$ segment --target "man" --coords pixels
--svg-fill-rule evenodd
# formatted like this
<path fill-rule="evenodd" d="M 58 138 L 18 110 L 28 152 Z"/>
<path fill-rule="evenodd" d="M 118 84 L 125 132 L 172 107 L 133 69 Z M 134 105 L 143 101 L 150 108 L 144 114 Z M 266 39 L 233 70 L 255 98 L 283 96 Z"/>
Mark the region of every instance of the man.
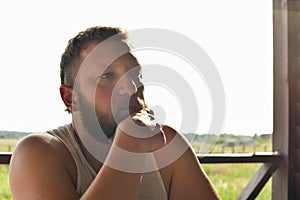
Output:
<path fill-rule="evenodd" d="M 22 140 L 17 146 L 12 157 L 10 167 L 10 183 L 13 199 L 53 199 L 57 200 L 74 199 L 193 199 L 219 199 L 209 180 L 203 171 L 193 151 L 180 134 L 168 126 L 161 126 L 155 122 L 154 114 L 146 105 L 143 94 L 143 85 L 141 81 L 141 68 L 137 60 L 130 52 L 130 47 L 127 41 L 127 34 L 118 28 L 96 26 L 85 30 L 69 41 L 61 60 L 61 82 L 60 93 L 68 112 L 72 113 L 72 123 L 46 133 L 30 135 Z"/>

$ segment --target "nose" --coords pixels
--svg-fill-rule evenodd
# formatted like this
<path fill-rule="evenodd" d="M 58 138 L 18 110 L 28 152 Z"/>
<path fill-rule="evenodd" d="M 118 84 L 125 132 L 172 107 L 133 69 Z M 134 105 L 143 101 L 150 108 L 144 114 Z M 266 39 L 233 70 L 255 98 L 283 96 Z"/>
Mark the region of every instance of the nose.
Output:
<path fill-rule="evenodd" d="M 136 84 L 130 75 L 126 74 L 122 76 L 122 77 L 119 81 L 117 86 L 119 95 L 131 95 L 137 92 L 137 86 Z"/>

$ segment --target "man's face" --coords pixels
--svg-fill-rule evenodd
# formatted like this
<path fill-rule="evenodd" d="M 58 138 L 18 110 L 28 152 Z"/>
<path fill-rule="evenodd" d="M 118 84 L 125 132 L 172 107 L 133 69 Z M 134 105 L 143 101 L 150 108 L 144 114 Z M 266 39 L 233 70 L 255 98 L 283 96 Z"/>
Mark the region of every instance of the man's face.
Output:
<path fill-rule="evenodd" d="M 77 94 L 80 117 L 84 127 L 91 134 L 95 134 L 94 132 L 99 124 L 106 135 L 109 139 L 114 134 L 118 123 L 120 122 L 130 115 L 140 110 L 146 106 L 144 102 L 143 91 L 143 86 L 140 81 L 141 75 L 141 68 L 137 60 L 131 53 L 127 52 L 116 59 L 108 65 L 102 59 L 98 62 L 98 57 L 92 62 L 87 62 L 91 66 L 86 66 L 81 73 L 82 75 L 79 80 L 79 88 Z M 82 57 L 85 58 L 88 54 L 97 44 L 91 44 L 88 48 L 82 51 Z"/>

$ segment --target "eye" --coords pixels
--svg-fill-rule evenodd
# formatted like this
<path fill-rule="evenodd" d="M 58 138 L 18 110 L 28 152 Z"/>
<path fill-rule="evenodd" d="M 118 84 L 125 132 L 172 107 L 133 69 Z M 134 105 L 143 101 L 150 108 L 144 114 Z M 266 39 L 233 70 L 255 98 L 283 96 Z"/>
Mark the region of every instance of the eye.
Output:
<path fill-rule="evenodd" d="M 103 74 L 100 76 L 100 79 L 106 79 L 114 77 L 114 73 L 112 72 L 108 72 Z"/>

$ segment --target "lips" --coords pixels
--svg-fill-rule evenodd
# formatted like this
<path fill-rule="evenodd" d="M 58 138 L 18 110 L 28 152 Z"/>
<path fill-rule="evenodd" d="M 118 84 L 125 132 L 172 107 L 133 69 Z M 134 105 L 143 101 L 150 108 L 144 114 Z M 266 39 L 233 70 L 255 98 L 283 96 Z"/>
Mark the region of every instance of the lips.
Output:
<path fill-rule="evenodd" d="M 114 116 L 117 123 L 120 122 L 129 116 L 131 116 L 135 114 L 141 110 L 142 108 L 142 107 L 137 105 L 133 106 L 123 106 L 121 105 L 116 111 Z"/>
<path fill-rule="evenodd" d="M 115 113 L 116 113 L 115 117 L 119 118 L 116 120 L 119 122 L 125 119 L 126 117 L 135 115 L 137 113 L 144 109 L 146 106 L 144 100 L 138 97 L 133 96 L 122 100 L 122 102 L 119 102 Z"/>

